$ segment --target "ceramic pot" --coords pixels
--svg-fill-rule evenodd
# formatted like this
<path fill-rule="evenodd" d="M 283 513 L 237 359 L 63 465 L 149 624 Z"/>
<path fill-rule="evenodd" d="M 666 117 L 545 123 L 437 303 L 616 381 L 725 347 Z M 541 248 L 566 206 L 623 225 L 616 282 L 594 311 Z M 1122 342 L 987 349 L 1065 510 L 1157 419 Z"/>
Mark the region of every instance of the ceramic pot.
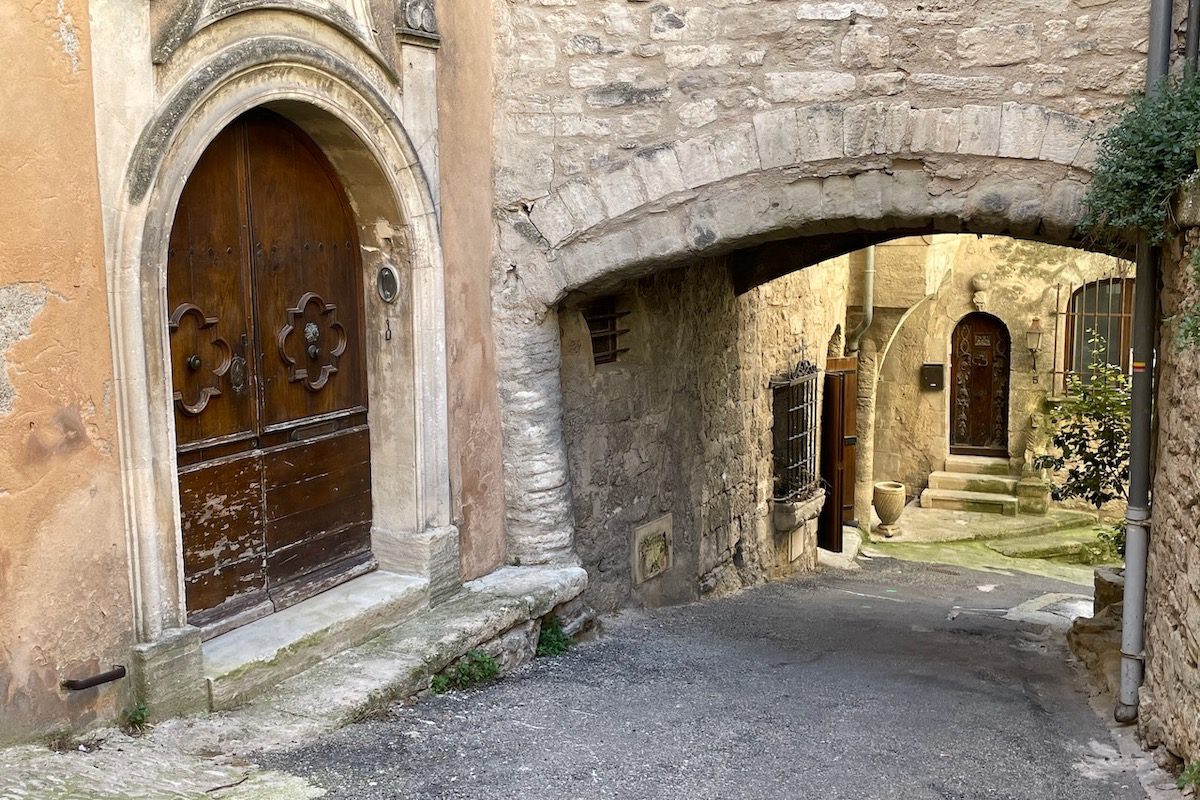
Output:
<path fill-rule="evenodd" d="M 905 507 L 906 489 L 903 483 L 889 481 L 874 483 L 873 502 L 881 523 L 876 530 L 885 536 L 890 538 L 898 532 L 897 523 Z"/>

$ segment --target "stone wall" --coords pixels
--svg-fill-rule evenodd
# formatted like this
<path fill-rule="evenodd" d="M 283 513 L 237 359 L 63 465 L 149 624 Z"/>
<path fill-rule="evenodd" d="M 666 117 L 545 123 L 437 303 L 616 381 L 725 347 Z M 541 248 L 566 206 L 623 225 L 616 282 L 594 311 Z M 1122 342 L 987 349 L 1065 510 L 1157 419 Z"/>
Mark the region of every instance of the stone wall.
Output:
<path fill-rule="evenodd" d="M 1200 470 L 1200 396 L 1200 355 L 1195 348 L 1180 349 L 1175 342 L 1179 329 L 1178 313 L 1200 300 L 1190 261 L 1200 244 L 1200 205 L 1194 195 L 1178 215 L 1187 232 L 1180 241 L 1164 248 L 1161 307 L 1164 323 L 1160 329 L 1156 401 L 1157 429 L 1152 501 L 1152 522 L 1147 590 L 1146 677 L 1139 720 L 1142 733 L 1150 746 L 1162 744 L 1187 761 L 1200 760 L 1200 602 Z"/>
<path fill-rule="evenodd" d="M 844 322 L 847 260 L 841 259 L 795 273 L 736 297 L 723 260 L 709 260 L 624 285 L 617 292 L 620 309 L 632 312 L 620 322 L 631 331 L 620 342 L 630 350 L 612 364 L 593 365 L 589 333 L 579 307 L 590 298 L 572 296 L 558 313 L 562 331 L 564 420 L 576 530 L 576 548 L 590 575 L 589 600 L 600 610 L 629 603 L 651 605 L 684 602 L 704 594 L 725 592 L 815 564 L 815 539 L 799 553 L 788 551 L 788 537 L 775 531 L 770 512 L 772 489 L 770 378 L 789 372 L 803 356 L 823 367 L 830 339 Z M 633 529 L 670 513 L 674 556 L 667 572 L 634 586 L 631 554 Z"/>
<path fill-rule="evenodd" d="M 1046 398 L 1062 392 L 1054 371 L 1064 369 L 1065 318 L 1055 313 L 1066 310 L 1073 287 L 1104 277 L 1132 277 L 1132 264 L 1110 256 L 999 237 L 956 236 L 901 241 L 878 247 L 877 270 L 881 289 L 902 276 L 930 275 L 930 294 L 911 302 L 895 303 L 889 299 L 899 293 L 879 293 L 879 302 L 887 311 L 873 339 L 882 355 L 876 409 L 874 479 L 903 481 L 910 495 L 918 494 L 932 471 L 941 469 L 948 453 L 950 380 L 950 339 L 955 326 L 967 314 L 979 309 L 975 299 L 1006 324 L 1012 340 L 1009 406 L 1009 451 L 1015 474 L 1025 465 L 1029 447 L 1040 447 L 1047 431 Z M 944 363 L 946 390 L 923 391 L 918 372 L 923 363 Z M 1034 317 L 1040 318 L 1044 332 L 1035 375 L 1024 337 Z M 977 298 L 973 280 L 985 274 L 990 288 Z"/>
<path fill-rule="evenodd" d="M 111 719 L 129 700 L 125 681 L 85 691 L 69 692 L 59 687 L 62 679 L 87 677 L 126 662 L 132 637 L 131 604 L 118 457 L 118 440 L 91 96 L 93 75 L 86 1 L 70 0 L 56 4 L 20 0 L 0 4 L 0 39 L 10 71 L 20 65 L 21 74 L 0 82 L 0 174 L 5 188 L 0 197 L 0 240 L 5 243 L 0 273 L 0 744 L 55 728 Z"/>

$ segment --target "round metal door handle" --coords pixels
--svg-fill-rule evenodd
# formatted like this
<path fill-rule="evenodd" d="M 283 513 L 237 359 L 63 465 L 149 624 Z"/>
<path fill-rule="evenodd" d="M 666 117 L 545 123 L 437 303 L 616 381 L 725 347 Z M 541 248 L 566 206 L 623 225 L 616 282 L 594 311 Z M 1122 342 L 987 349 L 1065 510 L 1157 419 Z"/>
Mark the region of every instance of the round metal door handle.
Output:
<path fill-rule="evenodd" d="M 189 368 L 193 371 L 198 371 L 202 365 L 201 357 L 197 354 L 192 354 L 187 358 L 186 363 Z"/>
<path fill-rule="evenodd" d="M 315 344 L 310 344 L 307 349 L 307 353 L 310 359 L 317 359 L 319 352 L 319 347 Z"/>

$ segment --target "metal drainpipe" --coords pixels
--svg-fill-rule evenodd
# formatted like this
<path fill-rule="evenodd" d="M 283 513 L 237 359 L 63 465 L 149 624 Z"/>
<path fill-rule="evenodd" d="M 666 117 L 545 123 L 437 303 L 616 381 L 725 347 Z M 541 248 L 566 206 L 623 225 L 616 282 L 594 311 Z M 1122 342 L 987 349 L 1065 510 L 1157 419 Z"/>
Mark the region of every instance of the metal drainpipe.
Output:
<path fill-rule="evenodd" d="M 1195 75 L 1197 68 L 1197 63 L 1200 58 L 1200 0 L 1189 0 L 1186 33 L 1185 58 L 1185 67 L 1188 73 Z"/>
<path fill-rule="evenodd" d="M 862 338 L 873 322 L 874 308 L 875 245 L 871 245 L 866 251 L 866 264 L 863 276 L 863 296 L 862 301 L 864 312 L 864 316 L 861 322 L 847 337 L 846 350 L 847 354 L 853 354 L 858 352 Z"/>
<path fill-rule="evenodd" d="M 1157 270 L 1161 253 L 1142 233 L 1137 240 L 1133 344 L 1133 370 L 1130 481 L 1126 522 L 1127 540 L 1119 696 L 1114 715 L 1117 722 L 1130 723 L 1137 719 L 1140 688 L 1144 677 L 1144 637 L 1145 595 L 1150 518 L 1150 467 L 1153 394 L 1154 346 L 1157 324 Z M 1172 34 L 1172 0 L 1151 0 L 1149 44 L 1146 80 L 1147 95 L 1157 93 L 1161 79 L 1168 73 Z"/>

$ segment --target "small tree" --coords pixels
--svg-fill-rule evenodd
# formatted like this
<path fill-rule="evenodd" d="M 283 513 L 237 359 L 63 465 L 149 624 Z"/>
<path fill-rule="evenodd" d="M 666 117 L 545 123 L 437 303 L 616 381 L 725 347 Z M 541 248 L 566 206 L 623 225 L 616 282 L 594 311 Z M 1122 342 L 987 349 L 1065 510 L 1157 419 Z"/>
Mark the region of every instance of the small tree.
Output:
<path fill-rule="evenodd" d="M 1105 358 L 1107 350 L 1101 337 L 1091 338 L 1092 360 L 1086 375 L 1068 375 L 1067 398 L 1051 415 L 1053 433 L 1051 441 L 1054 452 L 1034 458 L 1034 467 L 1050 469 L 1053 473 L 1052 495 L 1056 501 L 1080 497 L 1098 510 L 1109 501 L 1126 498 L 1129 475 L 1130 439 L 1131 382 L 1121 369 L 1108 363 Z"/>

